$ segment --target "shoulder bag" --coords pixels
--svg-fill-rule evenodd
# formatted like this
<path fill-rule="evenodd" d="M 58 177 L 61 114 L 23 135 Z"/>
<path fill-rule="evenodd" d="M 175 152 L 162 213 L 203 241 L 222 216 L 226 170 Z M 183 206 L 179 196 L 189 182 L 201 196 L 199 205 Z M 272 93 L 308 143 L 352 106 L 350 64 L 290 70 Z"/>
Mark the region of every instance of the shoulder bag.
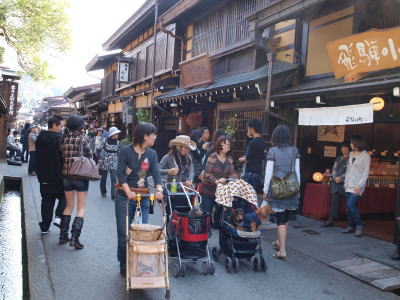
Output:
<path fill-rule="evenodd" d="M 272 176 L 271 191 L 273 198 L 278 199 L 283 199 L 288 198 L 297 194 L 300 190 L 300 186 L 296 175 L 295 168 L 295 164 L 296 158 L 293 150 L 292 161 L 292 170 L 289 172 L 282 178 L 276 176 Z"/>
<path fill-rule="evenodd" d="M 85 180 L 95 181 L 96 180 L 100 180 L 101 178 L 98 167 L 93 159 L 83 156 L 83 144 L 84 142 L 82 137 L 80 144 L 80 150 L 79 148 L 80 156 L 78 157 L 73 157 L 68 172 L 68 176 L 74 179 Z"/>

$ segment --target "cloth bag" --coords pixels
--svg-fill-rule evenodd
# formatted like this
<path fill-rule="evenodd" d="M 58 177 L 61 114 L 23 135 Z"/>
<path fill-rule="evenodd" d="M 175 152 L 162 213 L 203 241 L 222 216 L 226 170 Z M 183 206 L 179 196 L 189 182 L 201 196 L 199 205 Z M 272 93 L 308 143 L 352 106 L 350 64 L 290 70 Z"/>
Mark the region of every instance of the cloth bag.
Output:
<path fill-rule="evenodd" d="M 300 192 L 300 186 L 296 175 L 295 168 L 295 164 L 296 158 L 294 152 L 292 155 L 292 171 L 289 172 L 282 178 L 275 176 L 272 177 L 271 187 L 271 191 L 273 198 L 278 199 L 283 199 L 291 197 L 295 195 Z"/>
<path fill-rule="evenodd" d="M 101 178 L 98 167 L 93 159 L 85 157 L 83 154 L 83 140 L 82 138 L 80 145 L 79 151 L 80 155 L 79 157 L 72 157 L 72 162 L 69 168 L 68 172 L 68 176 L 74 179 L 85 180 L 95 181 L 96 180 L 100 180 Z"/>

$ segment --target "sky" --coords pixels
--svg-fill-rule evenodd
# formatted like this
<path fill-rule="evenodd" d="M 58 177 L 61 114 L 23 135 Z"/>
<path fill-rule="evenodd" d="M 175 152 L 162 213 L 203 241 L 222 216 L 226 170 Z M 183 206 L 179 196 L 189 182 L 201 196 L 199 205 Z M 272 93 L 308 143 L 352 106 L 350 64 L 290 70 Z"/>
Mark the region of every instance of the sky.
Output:
<path fill-rule="evenodd" d="M 46 55 L 43 58 L 49 62 L 49 71 L 56 79 L 46 83 L 42 82 L 37 82 L 33 83 L 29 80 L 22 80 L 19 89 L 19 94 L 31 99 L 36 98 L 35 103 L 44 97 L 55 96 L 68 90 L 71 86 L 73 87 L 100 82 L 103 72 L 99 71 L 87 73 L 85 67 L 90 60 L 97 54 L 103 53 L 102 44 L 131 16 L 138 10 L 145 0 L 114 0 L 110 1 L 88 0 L 69 0 L 69 7 L 66 12 L 70 20 L 71 37 L 72 41 L 71 49 L 66 53 L 55 56 Z M 5 65 L 14 68 L 18 68 L 16 63 L 14 54 L 8 48 L 5 58 Z M 28 101 L 22 101 L 24 106 L 25 102 L 32 103 Z M 33 107 L 30 103 L 28 107 Z"/>

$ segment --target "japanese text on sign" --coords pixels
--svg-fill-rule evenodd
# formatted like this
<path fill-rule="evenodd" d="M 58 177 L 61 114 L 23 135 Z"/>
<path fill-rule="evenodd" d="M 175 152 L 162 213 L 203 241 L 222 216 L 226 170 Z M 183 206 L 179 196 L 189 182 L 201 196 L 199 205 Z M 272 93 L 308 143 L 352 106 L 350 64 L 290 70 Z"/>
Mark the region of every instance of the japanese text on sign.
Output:
<path fill-rule="evenodd" d="M 14 112 L 15 106 L 15 91 L 16 87 L 15 85 L 11 85 L 10 88 L 9 106 L 9 110 L 8 114 L 14 116 L 15 114 L 15 110 Z"/>
<path fill-rule="evenodd" d="M 400 66 L 400 26 L 395 28 L 384 30 L 373 30 L 347 37 L 327 44 L 327 47 L 331 62 L 336 78 L 340 78 L 350 74 L 356 74 L 393 68 Z"/>

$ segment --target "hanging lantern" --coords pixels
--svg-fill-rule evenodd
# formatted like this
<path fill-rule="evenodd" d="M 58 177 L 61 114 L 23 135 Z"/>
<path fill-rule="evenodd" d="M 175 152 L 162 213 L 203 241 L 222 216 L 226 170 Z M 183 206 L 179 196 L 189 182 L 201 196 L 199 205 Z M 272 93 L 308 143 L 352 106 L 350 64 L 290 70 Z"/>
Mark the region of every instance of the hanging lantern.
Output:
<path fill-rule="evenodd" d="M 373 110 L 375 111 L 379 111 L 383 109 L 385 104 L 384 101 L 384 99 L 380 97 L 373 97 L 370 101 L 371 104 L 373 104 Z"/>
<path fill-rule="evenodd" d="M 313 180 L 316 182 L 322 182 L 324 177 L 322 173 L 318 172 L 315 172 L 313 175 Z"/>

